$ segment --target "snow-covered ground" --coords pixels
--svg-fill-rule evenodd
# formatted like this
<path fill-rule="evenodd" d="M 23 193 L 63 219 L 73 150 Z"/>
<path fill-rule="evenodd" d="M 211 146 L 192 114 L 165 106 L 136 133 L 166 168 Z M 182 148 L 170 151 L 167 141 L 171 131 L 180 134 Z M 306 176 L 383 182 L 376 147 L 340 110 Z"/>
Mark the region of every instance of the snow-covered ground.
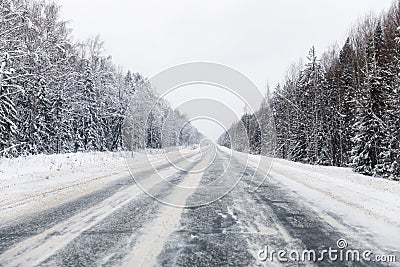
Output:
<path fill-rule="evenodd" d="M 286 187 L 302 201 L 306 201 L 326 222 L 336 228 L 342 228 L 346 232 L 349 227 L 366 229 L 364 234 L 371 235 L 383 244 L 389 242 L 400 248 L 400 240 L 396 237 L 400 236 L 400 183 L 383 179 L 369 177 L 354 173 L 348 168 L 327 167 L 302 164 L 279 159 L 266 158 L 267 164 L 258 165 L 259 156 L 233 152 L 234 156 L 248 161 L 251 166 L 256 167 L 269 174 L 266 182 L 279 184 Z M 111 182 L 129 175 L 129 171 L 126 165 L 125 155 L 121 153 L 96 152 L 94 153 L 75 153 L 60 155 L 42 155 L 10 159 L 0 158 L 0 223 L 5 223 L 22 215 L 50 208 L 98 189 Z M 146 152 L 136 152 L 133 156 L 133 160 L 138 167 L 148 165 L 149 158 L 154 162 L 164 162 L 164 155 L 158 151 L 148 151 Z M 228 149 L 219 147 L 226 152 L 231 153 Z"/>
<path fill-rule="evenodd" d="M 15 159 L 0 159 L 0 222 L 2 233 L 17 233 L 6 236 L 0 256 L 0 265 L 15 266 L 46 263 L 50 266 L 57 266 L 60 262 L 73 264 L 77 257 L 80 265 L 131 265 L 140 258 L 149 265 L 180 258 L 182 265 L 193 260 L 192 251 L 201 252 L 197 254 L 199 262 L 209 260 L 211 256 L 215 266 L 226 265 L 226 256 L 233 262 L 259 262 L 257 254 L 265 245 L 297 250 L 334 246 L 338 239 L 345 239 L 352 249 L 370 249 L 376 255 L 397 255 L 400 248 L 400 225 L 398 217 L 400 189 L 399 183 L 355 174 L 349 169 L 306 165 L 278 159 L 249 155 L 218 147 L 222 152 L 215 149 L 170 151 L 166 154 L 156 150 L 131 154 L 113 153 L 86 153 L 46 156 L 42 155 Z M 223 197 L 212 203 L 195 209 L 179 209 L 174 206 L 203 203 L 206 196 Z M 252 182 L 259 182 L 265 177 L 264 184 L 255 191 L 250 190 L 252 169 L 260 170 Z M 38 211 L 44 212 L 27 217 L 23 216 Z M 130 181 L 130 172 L 135 176 L 135 181 Z M 20 238 L 20 231 L 30 234 Z M 153 196 L 148 198 L 143 191 Z M 55 210 L 44 210 L 54 206 Z M 259 166 L 258 159 L 264 159 Z M 250 166 L 245 169 L 246 161 Z"/>
<path fill-rule="evenodd" d="M 271 173 L 272 179 L 276 180 L 290 188 L 293 191 L 310 202 L 324 220 L 329 224 L 336 228 L 342 228 L 343 232 L 348 232 L 347 225 L 356 229 L 364 229 L 364 232 L 352 233 L 359 237 L 365 236 L 366 239 L 371 238 L 383 246 L 388 245 L 400 248 L 400 205 L 400 183 L 383 179 L 370 177 L 354 173 L 350 168 L 339 168 L 307 165 L 280 160 L 275 159 L 272 166 Z"/>
<path fill-rule="evenodd" d="M 0 224 L 5 223 L 16 218 L 21 215 L 36 212 L 53 207 L 72 199 L 77 198 L 98 189 L 111 182 L 130 175 L 127 165 L 127 159 L 131 165 L 134 164 L 139 169 L 143 166 L 151 167 L 150 162 L 154 164 L 165 159 L 164 150 L 151 149 L 144 151 L 138 151 L 133 154 L 129 152 L 107 152 L 73 153 L 54 155 L 38 155 L 14 158 L 0 158 Z M 194 148 L 185 149 L 179 148 L 184 154 L 189 153 L 195 153 Z M 175 153 L 168 150 L 167 153 Z"/>
<path fill-rule="evenodd" d="M 11 159 L 5 158 L 0 158 L 0 223 L 11 220 L 22 214 L 39 211 L 44 208 L 48 208 L 85 194 L 89 191 L 94 190 L 111 181 L 128 173 L 125 165 L 124 157 L 120 153 L 100 152 L 92 153 L 74 153 L 59 155 L 40 155 L 15 158 Z"/>
<path fill-rule="evenodd" d="M 277 183 L 289 188 L 291 192 L 299 197 L 299 201 L 307 201 L 320 215 L 326 222 L 336 228 L 341 228 L 345 231 L 346 226 L 365 229 L 365 233 L 353 233 L 360 235 L 368 235 L 383 245 L 393 245 L 400 248 L 400 195 L 400 183 L 395 181 L 361 175 L 353 172 L 350 168 L 345 168 L 318 166 L 298 163 L 280 159 L 274 159 L 263 157 L 264 163 L 260 156 L 234 152 L 234 155 L 245 160 L 253 167 L 257 167 L 267 173 L 268 182 Z M 219 147 L 226 152 L 231 154 L 231 150 Z"/>

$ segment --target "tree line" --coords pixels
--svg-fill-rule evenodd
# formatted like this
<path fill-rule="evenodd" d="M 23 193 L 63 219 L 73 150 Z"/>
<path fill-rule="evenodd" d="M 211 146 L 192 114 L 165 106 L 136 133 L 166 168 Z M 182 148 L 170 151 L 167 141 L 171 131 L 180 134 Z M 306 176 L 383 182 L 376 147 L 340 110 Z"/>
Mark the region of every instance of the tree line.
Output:
<path fill-rule="evenodd" d="M 254 115 L 246 115 L 219 138 L 219 144 L 241 150 L 246 147 L 246 152 L 261 154 L 271 154 L 284 159 L 312 164 L 352 167 L 355 171 L 363 174 L 392 179 L 400 179 L 400 12 L 400 1 L 396 1 L 388 11 L 380 16 L 368 16 L 353 27 L 346 41 L 342 47 L 334 45 L 318 59 L 314 46 L 309 50 L 306 64 L 296 63 L 291 66 L 283 83 L 277 85 L 272 94 L 268 94 L 261 107 Z M 242 135 L 241 140 L 237 140 L 237 135 Z M 243 146 L 243 140 L 250 145 Z M 262 147 L 268 148 L 263 151 Z"/>
<path fill-rule="evenodd" d="M 72 31 L 59 15 L 61 9 L 57 4 L 40 0 L 1 0 L 0 5 L 0 156 L 13 156 L 43 153 L 50 154 L 94 150 L 98 151 L 127 149 L 160 148 L 168 146 L 198 143 L 201 135 L 188 121 L 184 115 L 172 109 L 166 101 L 159 100 L 147 79 L 138 73 L 124 72 L 112 62 L 112 57 L 104 55 L 104 45 L 99 36 L 82 42 L 72 40 Z M 129 137 L 129 142 L 124 142 L 124 134 Z"/>

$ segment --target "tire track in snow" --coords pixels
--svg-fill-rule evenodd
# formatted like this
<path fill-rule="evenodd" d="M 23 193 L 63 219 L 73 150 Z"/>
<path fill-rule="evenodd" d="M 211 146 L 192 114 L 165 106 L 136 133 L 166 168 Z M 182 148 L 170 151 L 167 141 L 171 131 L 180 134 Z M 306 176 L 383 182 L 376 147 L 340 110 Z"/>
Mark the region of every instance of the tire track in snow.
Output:
<path fill-rule="evenodd" d="M 294 249 L 300 252 L 304 249 L 311 249 L 318 251 L 329 247 L 336 248 L 336 243 L 339 238 L 344 238 L 361 251 L 364 248 L 376 247 L 361 240 L 357 239 L 350 235 L 351 231 L 344 232 L 342 227 L 337 228 L 334 224 L 330 224 L 326 222 L 324 217 L 321 217 L 319 213 L 309 206 L 310 204 L 301 197 L 292 193 L 289 188 L 284 187 L 274 180 L 269 179 L 252 194 L 253 199 L 257 201 L 258 205 L 267 206 L 271 209 L 276 221 L 276 226 L 282 227 L 289 237 L 289 248 Z M 327 259 L 322 262 L 318 262 L 318 266 L 330 266 L 333 264 L 336 266 L 347 266 L 349 262 L 332 262 Z M 260 169 L 255 170 L 253 166 L 248 166 L 248 169 L 252 174 L 264 176 L 265 174 L 264 170 Z M 382 266 L 382 264 L 370 262 L 358 262 L 357 266 Z M 375 253 L 385 253 L 378 248 L 375 248 Z M 243 161 L 239 155 L 236 160 Z M 251 183 L 251 180 L 243 180 L 247 183 Z"/>
<path fill-rule="evenodd" d="M 5 264 L 9 266 L 17 266 L 24 263 L 27 263 L 35 265 L 40 263 L 52 255 L 58 250 L 64 247 L 83 232 L 89 229 L 108 216 L 113 212 L 123 207 L 139 196 L 143 192 L 136 184 L 120 191 L 107 198 L 93 206 L 75 215 L 30 238 L 24 240 L 0 255 L 0 264 Z M 173 166 L 160 171 L 141 182 L 141 185 L 150 188 L 154 186 L 160 182 L 159 175 L 163 177 L 169 177 L 178 172 Z M 169 162 L 161 167 L 170 166 Z M 134 180 L 130 178 L 131 182 Z"/>
<path fill-rule="evenodd" d="M 106 218 L 91 228 L 82 233 L 65 247 L 41 264 L 41 266 L 82 266 L 117 265 L 127 254 L 131 253 L 132 249 L 141 233 L 141 229 L 145 228 L 149 224 L 156 218 L 164 205 L 146 194 L 141 194 L 139 198 L 112 213 Z M 163 180 L 151 188 L 141 183 L 151 195 L 157 198 L 164 199 L 173 192 L 174 185 L 179 183 L 186 177 L 186 172 L 178 170 L 176 175 L 171 176 L 167 180 Z M 189 169 L 197 163 L 188 163 L 187 168 Z"/>
<path fill-rule="evenodd" d="M 187 201 L 191 203 L 198 203 L 204 196 L 225 194 L 225 196 L 207 205 L 184 210 L 179 226 L 167 239 L 163 249 L 157 258 L 157 266 L 253 266 L 255 261 L 248 249 L 245 239 L 237 222 L 237 215 L 230 210 L 234 202 L 233 189 L 230 193 L 224 194 L 232 187 L 232 181 L 236 181 L 243 171 L 242 167 L 235 164 L 228 164 L 229 158 L 218 152 L 218 156 L 215 162 L 204 174 L 196 193 L 191 196 Z M 213 184 L 213 187 L 202 187 L 209 184 Z M 217 178 L 223 173 L 223 177 Z"/>
<path fill-rule="evenodd" d="M 176 229 L 181 218 L 182 213 L 184 210 L 183 206 L 187 203 L 188 198 L 196 191 L 202 179 L 205 170 L 208 166 L 204 169 L 202 165 L 212 159 L 213 154 L 209 152 L 203 154 L 205 157 L 192 168 L 195 169 L 199 167 L 204 171 L 189 173 L 181 183 L 169 194 L 167 198 L 162 201 L 165 203 L 174 203 L 175 206 L 164 205 L 158 217 L 154 220 L 141 231 L 142 233 L 136 245 L 132 249 L 132 253 L 128 254 L 122 262 L 121 266 L 154 266 L 157 262 L 157 258 L 164 246 L 165 242 L 171 233 Z M 183 191 L 178 187 L 187 188 Z"/>
<path fill-rule="evenodd" d="M 76 214 L 84 210 L 93 206 L 111 196 L 115 193 L 128 187 L 136 183 L 135 182 L 130 175 L 126 177 L 112 182 L 102 188 L 91 192 L 85 195 L 40 212 L 27 215 L 13 221 L 0 226 L 0 254 L 17 243 L 22 241 L 32 236 L 37 235 Z M 154 172 L 153 167 L 148 165 L 141 164 L 136 168 L 134 175 L 140 179 L 151 176 Z M 157 164 L 153 166 L 158 170 L 162 170 L 169 167 L 170 163 L 161 164 L 158 160 Z M 183 161 L 183 159 L 177 160 L 173 162 L 177 163 Z"/>

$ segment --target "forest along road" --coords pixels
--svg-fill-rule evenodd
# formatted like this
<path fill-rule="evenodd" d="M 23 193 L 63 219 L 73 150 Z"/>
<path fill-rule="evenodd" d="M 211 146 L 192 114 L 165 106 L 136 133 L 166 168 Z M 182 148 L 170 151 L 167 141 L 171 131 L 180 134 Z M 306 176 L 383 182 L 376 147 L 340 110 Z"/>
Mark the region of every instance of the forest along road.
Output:
<path fill-rule="evenodd" d="M 0 266 L 211 266 L 272 266 L 276 265 L 307 266 L 349 266 L 387 266 L 383 263 L 362 261 L 357 263 L 346 261 L 334 261 L 327 256 L 321 262 L 299 261 L 278 261 L 277 257 L 265 259 L 268 252 L 286 249 L 288 253 L 294 251 L 301 255 L 305 249 L 318 251 L 331 248 L 338 251 L 337 239 L 342 239 L 348 246 L 361 252 L 368 249 L 375 254 L 387 255 L 396 254 L 397 247 L 384 246 L 375 240 L 373 234 L 368 234 L 364 227 L 346 223 L 340 215 L 321 211 L 313 203 L 272 177 L 280 175 L 273 167 L 269 175 L 265 165 L 258 169 L 241 155 L 213 145 L 207 145 L 182 157 L 175 152 L 156 162 L 136 166 L 134 161 L 130 162 L 133 176 L 121 178 L 83 196 L 33 214 L 28 214 L 0 226 Z M 266 176 L 265 181 L 253 192 L 251 184 L 263 180 Z"/>

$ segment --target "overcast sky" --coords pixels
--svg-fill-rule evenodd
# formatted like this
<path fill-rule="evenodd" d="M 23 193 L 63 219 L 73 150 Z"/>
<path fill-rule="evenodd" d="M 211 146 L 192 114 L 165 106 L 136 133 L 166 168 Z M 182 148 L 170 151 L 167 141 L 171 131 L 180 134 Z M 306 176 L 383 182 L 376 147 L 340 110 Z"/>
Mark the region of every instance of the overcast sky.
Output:
<path fill-rule="evenodd" d="M 378 14 L 390 6 L 393 0 L 237 0 L 141 0 L 58 0 L 62 7 L 62 18 L 70 21 L 75 38 L 81 40 L 99 34 L 105 42 L 107 54 L 112 55 L 115 63 L 123 67 L 150 77 L 169 67 L 187 62 L 200 61 L 214 62 L 229 66 L 243 73 L 257 85 L 261 91 L 265 90 L 267 82 L 273 87 L 284 78 L 285 73 L 290 64 L 305 56 L 313 44 L 320 54 L 334 42 L 343 43 L 350 28 L 361 17 L 371 12 Z M 197 122 L 197 126 L 214 140 L 222 131 L 220 127 L 212 127 L 212 123 Z M 213 90 L 204 90 L 211 98 L 222 101 L 220 92 L 213 95 Z M 169 99 L 175 106 L 182 102 L 182 97 Z M 241 113 L 243 107 L 234 105 L 233 100 L 231 109 Z M 195 92 L 202 89 L 192 90 L 189 97 L 196 98 Z M 226 121 L 235 120 L 232 116 L 227 117 Z"/>

